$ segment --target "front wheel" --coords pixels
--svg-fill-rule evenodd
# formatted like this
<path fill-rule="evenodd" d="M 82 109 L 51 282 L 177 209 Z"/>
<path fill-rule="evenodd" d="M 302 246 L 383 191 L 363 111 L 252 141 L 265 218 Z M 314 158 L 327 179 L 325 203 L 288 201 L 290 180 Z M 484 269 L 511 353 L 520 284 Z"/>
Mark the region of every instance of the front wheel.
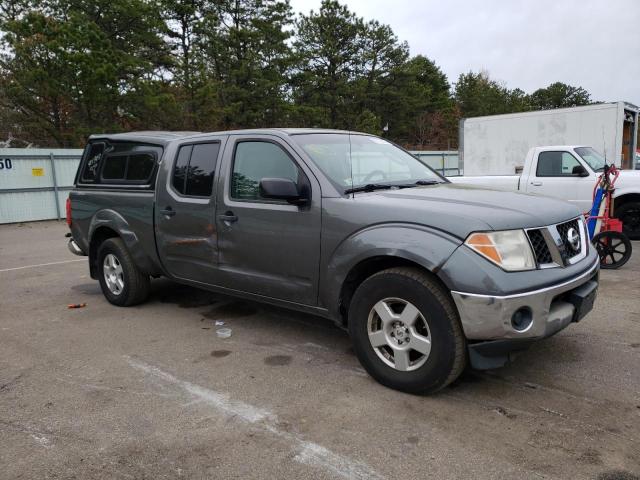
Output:
<path fill-rule="evenodd" d="M 466 365 L 465 341 L 453 301 L 440 284 L 426 273 L 414 268 L 392 268 L 375 274 L 363 282 L 356 291 L 349 308 L 349 329 L 356 353 L 362 365 L 372 377 L 385 386 L 410 393 L 432 393 L 448 385 L 458 377 Z"/>
<path fill-rule="evenodd" d="M 133 259 L 120 238 L 109 238 L 102 243 L 98 251 L 98 275 L 101 288 L 104 295 L 109 302 L 118 306 L 130 306 L 138 304 L 147 299 L 150 283 L 149 276 L 142 273 L 135 264 Z"/>

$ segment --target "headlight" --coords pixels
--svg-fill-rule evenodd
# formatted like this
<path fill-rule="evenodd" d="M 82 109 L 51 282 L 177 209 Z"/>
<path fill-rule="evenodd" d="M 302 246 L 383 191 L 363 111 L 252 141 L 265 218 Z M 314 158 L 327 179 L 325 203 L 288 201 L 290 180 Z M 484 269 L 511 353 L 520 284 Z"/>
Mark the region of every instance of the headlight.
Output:
<path fill-rule="evenodd" d="M 473 233 L 466 239 L 465 244 L 476 252 L 507 271 L 514 271 L 531 270 L 536 268 L 536 262 L 529 242 L 523 230 L 510 230 L 506 231 L 484 232 Z"/>

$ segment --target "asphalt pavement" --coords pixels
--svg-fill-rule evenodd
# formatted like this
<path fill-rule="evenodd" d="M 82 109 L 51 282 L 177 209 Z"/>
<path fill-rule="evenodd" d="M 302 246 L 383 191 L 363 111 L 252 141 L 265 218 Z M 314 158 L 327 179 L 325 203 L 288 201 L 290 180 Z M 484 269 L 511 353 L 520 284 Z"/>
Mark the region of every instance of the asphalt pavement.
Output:
<path fill-rule="evenodd" d="M 510 367 L 482 373 L 468 371 L 452 386 L 433 396 L 414 396 L 387 389 L 371 379 L 360 366 L 350 346 L 348 335 L 324 319 L 201 291 L 161 279 L 153 281 L 150 301 L 130 309 L 109 305 L 88 273 L 87 260 L 67 252 L 64 222 L 41 222 L 18 225 L 0 225 L 0 479 L 54 478 L 101 479 L 247 478 L 376 479 L 640 479 L 640 241 L 631 262 L 618 271 L 602 271 L 600 293 L 594 310 L 588 317 L 520 355 Z M 231 338 L 218 339 L 216 320 L 233 330 Z M 67 309 L 68 304 L 84 304 L 85 308 Z"/>

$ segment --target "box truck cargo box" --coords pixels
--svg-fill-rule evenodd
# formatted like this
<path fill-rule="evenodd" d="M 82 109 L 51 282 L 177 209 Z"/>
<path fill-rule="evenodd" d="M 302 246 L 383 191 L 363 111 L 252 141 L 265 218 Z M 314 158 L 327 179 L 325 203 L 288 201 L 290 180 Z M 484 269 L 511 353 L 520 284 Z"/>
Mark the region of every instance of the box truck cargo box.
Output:
<path fill-rule="evenodd" d="M 588 145 L 606 155 L 607 161 L 625 169 L 634 169 L 634 159 L 638 141 L 639 110 L 637 106 L 624 102 L 615 102 L 568 108 L 470 118 L 462 119 L 460 123 L 459 153 L 461 166 L 466 176 L 481 175 L 512 175 L 520 172 L 528 152 L 531 148 L 551 145 Z"/>

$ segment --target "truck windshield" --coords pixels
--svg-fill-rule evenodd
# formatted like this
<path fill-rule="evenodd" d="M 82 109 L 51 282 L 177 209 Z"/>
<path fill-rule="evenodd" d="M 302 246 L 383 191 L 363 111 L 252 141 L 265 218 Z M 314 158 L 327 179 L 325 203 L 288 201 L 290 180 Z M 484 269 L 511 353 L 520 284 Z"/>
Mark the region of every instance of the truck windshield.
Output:
<path fill-rule="evenodd" d="M 446 182 L 446 180 L 417 159 L 391 143 L 378 137 L 356 134 L 318 134 L 293 135 L 294 139 L 305 151 L 328 178 L 340 189 L 352 191 L 361 187 L 381 188 L 402 187 Z"/>
<path fill-rule="evenodd" d="M 596 172 L 603 171 L 605 163 L 604 157 L 597 151 L 590 147 L 576 147 L 575 152 Z"/>

